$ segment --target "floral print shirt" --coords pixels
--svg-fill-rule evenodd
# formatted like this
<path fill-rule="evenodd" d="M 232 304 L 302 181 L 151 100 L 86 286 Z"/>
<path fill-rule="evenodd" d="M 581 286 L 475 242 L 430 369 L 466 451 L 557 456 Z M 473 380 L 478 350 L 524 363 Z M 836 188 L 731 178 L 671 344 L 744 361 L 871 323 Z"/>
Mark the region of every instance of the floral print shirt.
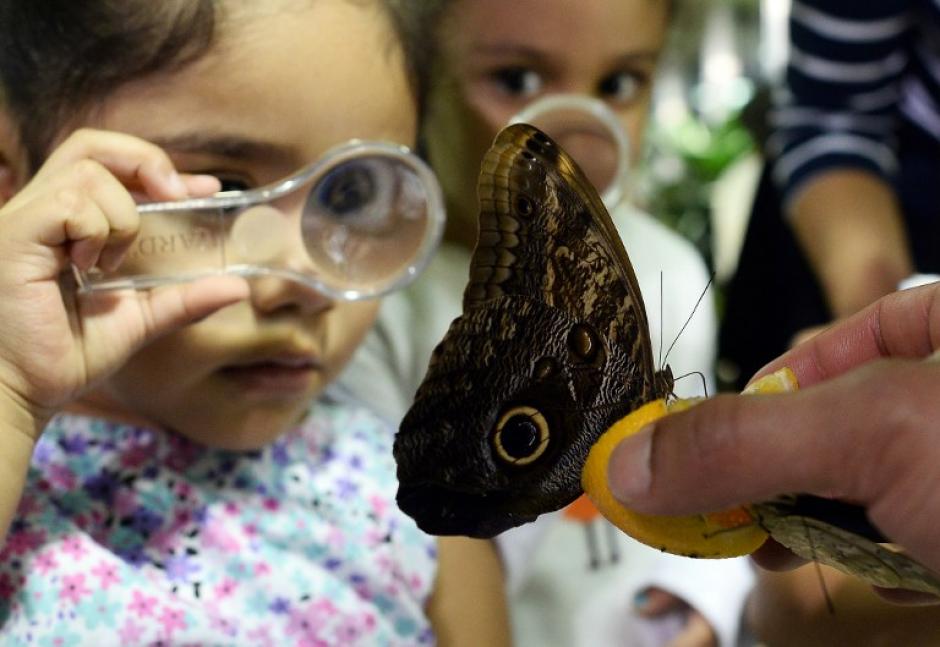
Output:
<path fill-rule="evenodd" d="M 395 467 L 391 451 L 393 430 L 364 409 L 320 401 L 300 426 L 261 451 L 237 452 L 207 449 L 174 435 L 87 417 L 63 414 L 52 421 L 36 447 L 24 495 L 0 556 L 0 643 L 8 645 L 67 646 L 76 645 L 261 645 L 309 647 L 332 645 L 420 645 L 434 643 L 424 609 L 436 571 L 435 540 L 423 534 L 395 507 Z"/>

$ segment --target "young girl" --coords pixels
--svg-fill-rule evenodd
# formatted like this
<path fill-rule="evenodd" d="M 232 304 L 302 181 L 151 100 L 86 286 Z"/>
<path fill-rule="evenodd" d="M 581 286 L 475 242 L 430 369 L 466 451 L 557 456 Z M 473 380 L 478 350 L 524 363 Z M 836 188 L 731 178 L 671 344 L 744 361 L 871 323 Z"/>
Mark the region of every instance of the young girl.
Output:
<path fill-rule="evenodd" d="M 546 95 L 577 95 L 605 103 L 629 141 L 634 163 L 639 161 L 658 59 L 667 39 L 672 3 L 665 0 L 584 0 L 574 4 L 567 0 L 453 0 L 447 2 L 435 40 L 440 51 L 436 57 L 422 137 L 430 161 L 441 179 L 448 205 L 448 238 L 426 274 L 410 288 L 383 302 L 379 323 L 345 374 L 351 388 L 383 396 L 374 400 L 390 418 L 400 418 L 425 370 L 431 351 L 459 310 L 478 227 L 476 185 L 481 158 L 495 136 L 515 115 Z M 696 561 L 664 555 L 613 533 L 604 533 L 603 520 L 592 520 L 593 526 L 572 522 L 582 514 L 549 515 L 498 537 L 510 578 L 512 623 L 519 643 L 541 645 L 664 644 L 669 636 L 681 633 L 687 644 L 734 644 L 741 609 L 752 580 L 746 561 Z M 632 261 L 646 301 L 655 349 L 660 333 L 670 338 L 682 327 L 708 281 L 707 268 L 691 244 L 625 200 L 608 206 Z M 708 370 L 714 360 L 715 312 L 706 298 L 668 357 L 674 374 Z M 635 593 L 642 611 L 664 612 L 653 626 L 630 613 Z M 595 530 L 604 566 L 592 569 L 588 541 Z M 687 396 L 702 394 L 700 381 L 681 380 L 676 390 Z M 604 147 L 594 145 L 578 161 L 594 163 Z M 660 286 L 664 295 L 662 312 L 659 306 Z M 558 139 L 567 149 L 573 140 Z M 645 596 L 647 586 L 660 587 Z"/>
<path fill-rule="evenodd" d="M 249 278 L 224 275 L 150 290 L 77 293 L 70 270 L 114 269 L 130 251 L 143 220 L 133 200 L 165 201 L 270 185 L 351 138 L 412 144 L 416 132 L 416 94 L 397 29 L 415 22 L 386 3 L 329 0 L 252 3 L 199 1 L 46 3 L 10 0 L 0 4 L 0 72 L 3 106 L 0 132 L 0 525 L 6 533 L 0 564 L 0 631 L 9 645 L 135 644 L 378 645 L 433 643 L 502 644 L 506 637 L 498 565 L 487 543 L 432 541 L 396 509 L 391 430 L 358 405 L 316 399 L 346 361 L 372 323 L 378 303 L 341 301 L 278 275 Z M 254 242 L 267 240 L 263 226 Z"/>

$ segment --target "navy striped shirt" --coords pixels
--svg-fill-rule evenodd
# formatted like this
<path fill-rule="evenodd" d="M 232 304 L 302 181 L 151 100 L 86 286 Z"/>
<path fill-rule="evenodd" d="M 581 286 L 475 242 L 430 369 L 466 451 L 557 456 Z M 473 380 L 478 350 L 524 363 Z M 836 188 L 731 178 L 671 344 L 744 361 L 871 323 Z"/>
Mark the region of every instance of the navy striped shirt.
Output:
<path fill-rule="evenodd" d="M 785 86 L 776 93 L 775 108 L 769 117 L 775 132 L 767 147 L 775 159 L 774 176 L 784 191 L 784 201 L 789 201 L 807 179 L 825 169 L 850 167 L 870 170 L 890 181 L 898 166 L 895 134 L 902 119 L 922 130 L 924 138 L 932 138 L 938 149 L 938 179 L 940 183 L 940 0 L 793 0 L 790 22 L 790 53 Z"/>

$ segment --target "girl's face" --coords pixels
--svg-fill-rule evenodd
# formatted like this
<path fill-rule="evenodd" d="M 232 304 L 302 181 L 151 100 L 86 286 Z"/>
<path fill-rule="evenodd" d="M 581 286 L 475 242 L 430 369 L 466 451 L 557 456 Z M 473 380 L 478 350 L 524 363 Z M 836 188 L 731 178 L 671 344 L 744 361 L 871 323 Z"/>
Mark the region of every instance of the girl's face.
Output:
<path fill-rule="evenodd" d="M 229 2 L 217 46 L 205 57 L 183 70 L 131 83 L 108 100 L 89 125 L 133 134 L 164 146 L 181 171 L 217 175 L 226 188 L 256 187 L 284 177 L 323 154 L 328 148 L 354 137 L 412 144 L 416 133 L 414 102 L 391 24 L 377 3 L 319 0 L 315 2 L 265 3 L 263 9 L 237 9 Z M 252 281 L 250 300 L 223 309 L 203 321 L 154 342 L 132 357 L 123 369 L 80 404 L 105 413 L 170 428 L 207 445 L 238 449 L 255 448 L 270 442 L 294 423 L 345 363 L 374 320 L 377 302 L 340 303 L 285 280 L 268 278 Z"/>
<path fill-rule="evenodd" d="M 639 150 L 651 96 L 651 85 L 658 57 L 666 37 L 669 15 L 668 0 L 513 0 L 457 0 L 449 11 L 440 34 L 443 62 L 439 67 L 432 89 L 425 134 L 432 165 L 438 172 L 448 198 L 449 214 L 454 225 L 464 224 L 463 231 L 451 229 L 448 235 L 471 245 L 475 239 L 476 198 L 475 184 L 482 155 L 499 129 L 527 104 L 545 94 L 570 93 L 589 95 L 604 100 L 619 117 L 629 137 L 634 152 Z"/>

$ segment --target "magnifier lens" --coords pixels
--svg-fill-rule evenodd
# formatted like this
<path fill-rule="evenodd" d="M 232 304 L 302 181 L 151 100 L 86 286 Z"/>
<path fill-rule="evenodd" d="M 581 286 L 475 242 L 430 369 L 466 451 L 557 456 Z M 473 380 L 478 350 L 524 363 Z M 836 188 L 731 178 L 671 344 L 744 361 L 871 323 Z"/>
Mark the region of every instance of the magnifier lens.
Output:
<path fill-rule="evenodd" d="M 573 158 L 603 198 L 609 208 L 618 202 L 626 192 L 629 170 L 629 148 L 627 136 L 616 115 L 601 101 L 591 97 L 578 95 L 549 95 L 534 102 L 512 118 L 511 123 L 525 122 L 535 126 L 547 133 Z"/>
<path fill-rule="evenodd" d="M 420 254 L 428 229 L 433 225 L 429 195 L 413 167 L 396 158 L 379 156 L 371 156 L 346 160 L 329 169 L 310 190 L 303 212 L 301 227 L 303 240 L 313 265 L 324 282 L 345 286 L 351 290 L 367 292 L 381 291 L 391 282 L 400 281 Z"/>

